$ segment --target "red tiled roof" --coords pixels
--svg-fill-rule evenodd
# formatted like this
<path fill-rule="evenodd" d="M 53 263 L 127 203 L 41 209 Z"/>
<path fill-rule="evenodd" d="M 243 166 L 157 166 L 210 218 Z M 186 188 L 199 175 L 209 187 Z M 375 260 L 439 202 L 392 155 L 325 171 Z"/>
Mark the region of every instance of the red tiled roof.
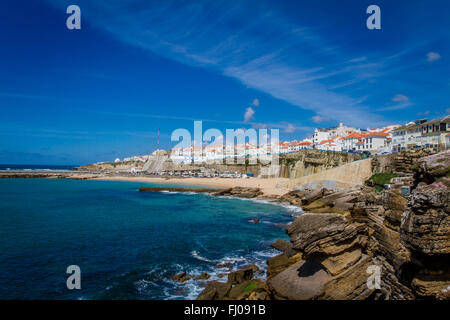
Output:
<path fill-rule="evenodd" d="M 355 138 L 358 139 L 364 137 L 364 134 L 355 132 L 347 136 L 342 138 L 343 139 Z"/>
<path fill-rule="evenodd" d="M 364 136 L 366 137 L 387 137 L 388 135 L 387 133 L 383 132 L 372 132 L 374 133 L 369 133 Z"/>

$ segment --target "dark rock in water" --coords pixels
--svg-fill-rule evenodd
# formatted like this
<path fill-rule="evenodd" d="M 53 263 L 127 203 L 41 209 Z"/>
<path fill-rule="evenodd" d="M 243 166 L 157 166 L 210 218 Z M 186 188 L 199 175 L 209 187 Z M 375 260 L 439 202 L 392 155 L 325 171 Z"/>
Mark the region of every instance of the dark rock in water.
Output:
<path fill-rule="evenodd" d="M 225 283 L 217 281 L 208 281 L 205 288 L 200 294 L 197 298 L 197 300 L 209 300 L 222 299 L 227 295 L 231 288 L 232 287 L 230 283 Z"/>
<path fill-rule="evenodd" d="M 254 274 L 255 273 L 259 270 L 259 267 L 254 264 L 250 264 L 242 266 L 238 269 L 242 270 L 249 269 L 249 268 L 253 270 Z"/>
<path fill-rule="evenodd" d="M 179 279 L 180 279 L 185 276 L 186 276 L 186 272 L 182 272 L 171 276 L 171 279 L 174 281 L 179 281 Z"/>
<path fill-rule="evenodd" d="M 187 273 L 185 272 L 181 272 L 183 273 L 176 274 L 171 277 L 172 280 L 178 282 L 182 283 L 187 281 L 193 278 L 193 276 L 191 275 L 187 275 Z"/>
<path fill-rule="evenodd" d="M 216 267 L 219 268 L 225 268 L 229 267 L 235 263 L 233 262 L 224 262 L 226 263 L 217 264 Z"/>
<path fill-rule="evenodd" d="M 247 266 L 249 267 L 232 272 L 231 271 L 228 275 L 228 282 L 232 284 L 232 285 L 241 283 L 246 280 L 251 280 L 253 277 L 255 271 L 256 271 L 254 267 L 258 268 L 255 266 Z"/>
<path fill-rule="evenodd" d="M 255 197 L 263 195 L 263 192 L 259 189 L 261 188 L 253 188 L 237 187 L 233 187 L 235 188 L 226 189 L 213 193 L 214 196 L 229 196 L 245 198 L 255 198 Z"/>
<path fill-rule="evenodd" d="M 231 194 L 231 192 L 232 188 L 227 188 L 229 189 L 224 189 L 220 191 L 213 193 L 214 196 L 226 196 Z"/>
<path fill-rule="evenodd" d="M 206 280 L 210 278 L 211 277 L 210 274 L 209 274 L 205 272 L 200 275 L 194 278 L 197 280 Z"/>

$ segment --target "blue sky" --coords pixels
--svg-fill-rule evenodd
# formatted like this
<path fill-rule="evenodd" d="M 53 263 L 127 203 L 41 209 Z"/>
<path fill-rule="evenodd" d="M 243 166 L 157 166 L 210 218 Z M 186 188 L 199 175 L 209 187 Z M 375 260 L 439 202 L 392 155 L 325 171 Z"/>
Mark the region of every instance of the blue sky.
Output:
<path fill-rule="evenodd" d="M 450 104 L 450 1 L 363 1 L 243 1 L 119 1 L 79 1 L 33 0 L 25 2 L 5 0 L 0 3 L 0 112 L 0 163 L 47 164 L 81 164 L 140 154 L 148 154 L 156 148 L 158 126 L 161 133 L 161 147 L 168 148 L 176 144 L 169 139 L 172 131 L 178 128 L 193 130 L 193 120 L 203 120 L 203 129 L 280 128 L 280 139 L 301 139 L 311 134 L 314 127 L 332 126 L 342 122 L 364 128 L 400 123 L 422 117 L 437 118 L 449 112 Z M 66 7 L 76 3 L 81 9 L 81 30 L 67 30 L 66 25 Z M 368 30 L 366 9 L 371 3 L 381 7 L 381 30 Z"/>

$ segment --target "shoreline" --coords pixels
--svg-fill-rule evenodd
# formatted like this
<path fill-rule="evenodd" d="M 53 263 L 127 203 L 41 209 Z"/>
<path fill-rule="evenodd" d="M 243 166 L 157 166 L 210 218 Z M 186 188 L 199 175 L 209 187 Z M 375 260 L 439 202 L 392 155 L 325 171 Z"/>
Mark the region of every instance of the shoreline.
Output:
<path fill-rule="evenodd" d="M 47 170 L 44 171 L 40 170 L 32 171 L 24 170 L 10 171 L 0 171 L 0 178 L 30 178 L 63 179 L 86 180 L 113 181 L 121 181 L 179 185 L 204 186 L 214 188 L 231 188 L 235 187 L 250 188 L 259 188 L 262 192 L 264 197 L 275 198 L 292 191 L 292 181 L 288 178 L 258 178 L 254 177 L 248 178 L 208 178 L 186 177 L 186 178 L 142 176 L 108 175 L 95 173 L 71 171 Z"/>
<path fill-rule="evenodd" d="M 182 185 L 203 186 L 222 188 L 231 188 L 235 187 L 252 188 L 260 188 L 265 197 L 275 197 L 283 195 L 290 191 L 288 178 L 273 178 L 269 179 L 255 178 L 241 179 L 243 178 L 170 178 L 148 177 L 137 177 L 109 176 L 107 177 L 100 177 L 91 179 L 91 180 L 110 181 L 120 181 L 167 184 Z"/>

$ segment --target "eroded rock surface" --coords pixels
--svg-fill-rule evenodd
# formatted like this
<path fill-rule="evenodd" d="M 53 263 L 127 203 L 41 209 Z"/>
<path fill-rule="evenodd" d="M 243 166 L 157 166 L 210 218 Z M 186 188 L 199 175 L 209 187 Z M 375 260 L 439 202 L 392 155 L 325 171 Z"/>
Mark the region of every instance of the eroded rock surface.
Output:
<path fill-rule="evenodd" d="M 282 253 L 266 261 L 268 265 L 266 282 L 253 283 L 251 268 L 246 271 L 240 270 L 231 274 L 226 287 L 239 293 L 227 294 L 224 298 L 243 299 L 335 299 L 341 300 L 358 299 L 450 299 L 450 198 L 450 188 L 448 184 L 449 151 L 434 155 L 427 151 L 420 150 L 416 152 L 404 152 L 384 158 L 374 160 L 375 172 L 396 173 L 396 182 L 410 187 L 411 194 L 403 195 L 397 187 L 390 190 L 376 191 L 370 184 L 357 188 L 334 192 L 325 189 L 292 191 L 280 197 L 280 201 L 303 207 L 304 212 L 285 228 L 291 243 L 279 240 L 271 245 Z M 212 283 L 202 294 L 219 298 Z"/>

